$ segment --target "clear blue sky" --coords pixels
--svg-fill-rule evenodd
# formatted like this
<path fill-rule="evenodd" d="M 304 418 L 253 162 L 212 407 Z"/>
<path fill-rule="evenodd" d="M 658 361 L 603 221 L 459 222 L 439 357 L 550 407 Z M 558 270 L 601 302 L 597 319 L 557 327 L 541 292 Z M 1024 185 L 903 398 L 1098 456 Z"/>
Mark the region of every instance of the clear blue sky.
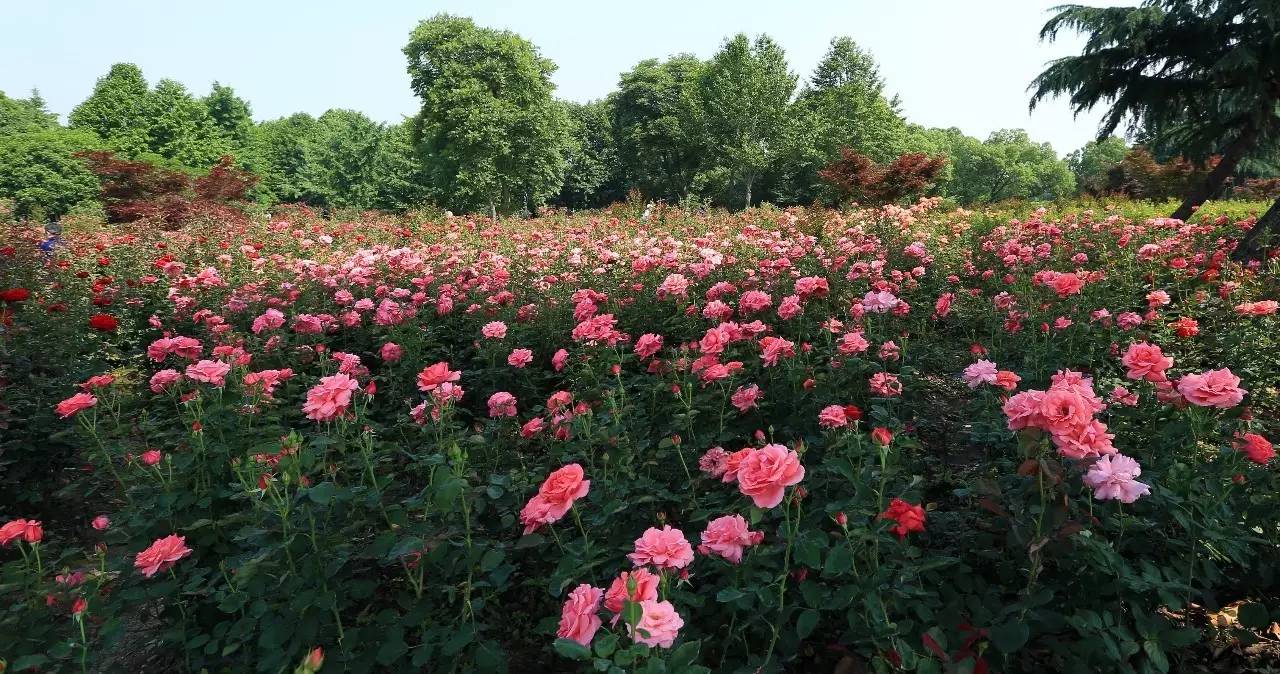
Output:
<path fill-rule="evenodd" d="M 602 97 L 615 87 L 619 74 L 642 59 L 685 52 L 709 58 L 728 34 L 767 32 L 785 48 L 792 70 L 804 79 L 836 35 L 848 35 L 877 58 L 890 91 L 899 95 L 908 120 L 928 126 L 954 126 L 979 138 L 998 128 L 1023 128 L 1064 155 L 1090 139 L 1096 130 L 1097 112 L 1074 119 L 1064 100 L 1049 101 L 1029 114 L 1025 87 L 1049 59 L 1076 52 L 1081 40 L 1069 34 L 1053 44 L 1040 44 L 1036 34 L 1058 0 L 752 0 L 724 1 L 678 0 L 536 2 L 395 0 L 217 0 L 198 2 L 164 0 L 66 0 L 3 3 L 4 38 L 0 47 L 0 90 L 17 97 L 38 86 L 52 110 L 64 116 L 91 91 L 94 81 L 115 62 L 136 62 L 151 83 L 163 78 L 177 79 L 202 96 L 214 80 L 233 86 L 251 104 L 256 119 L 270 119 L 301 111 L 318 114 L 331 107 L 355 108 L 380 121 L 394 122 L 416 111 L 401 50 L 414 24 L 441 11 L 469 16 L 482 25 L 514 30 L 535 44 L 560 67 L 553 77 L 560 97 L 580 101 Z M 1094 0 L 1093 4 L 1136 4 L 1111 0 Z"/>

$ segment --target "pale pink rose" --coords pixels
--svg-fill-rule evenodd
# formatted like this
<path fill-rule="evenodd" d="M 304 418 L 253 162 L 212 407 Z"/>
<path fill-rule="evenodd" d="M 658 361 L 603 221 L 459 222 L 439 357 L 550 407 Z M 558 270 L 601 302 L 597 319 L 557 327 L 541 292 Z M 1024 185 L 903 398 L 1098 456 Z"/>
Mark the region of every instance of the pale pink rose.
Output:
<path fill-rule="evenodd" d="M 219 388 L 225 385 L 225 376 L 231 370 L 231 365 L 221 361 L 202 360 L 194 364 L 188 366 L 185 371 L 186 376 L 194 381 L 208 383 Z"/>
<path fill-rule="evenodd" d="M 725 464 L 729 454 L 721 447 L 717 446 L 710 449 L 699 459 L 699 467 L 700 471 L 707 474 L 712 477 L 719 477 L 723 475 L 726 467 Z"/>
<path fill-rule="evenodd" d="M 887 291 L 869 291 L 864 297 L 861 304 L 865 311 L 876 313 L 886 313 L 891 311 L 899 305 L 901 301 L 892 293 Z"/>
<path fill-rule="evenodd" d="M 353 393 L 359 388 L 359 382 L 343 372 L 321 378 L 318 384 L 308 391 L 306 400 L 302 408 L 308 418 L 317 421 L 327 421 L 345 414 L 351 403 Z"/>
<path fill-rule="evenodd" d="M 512 350 L 507 359 L 508 365 L 519 369 L 523 368 L 532 362 L 533 358 L 533 352 L 529 349 L 520 348 Z"/>
<path fill-rule="evenodd" d="M 983 384 L 995 384 L 998 372 L 996 364 L 991 361 L 983 359 L 976 362 L 968 366 L 962 373 L 961 378 L 971 389 L 976 389 Z"/>
<path fill-rule="evenodd" d="M 558 518 L 552 518 L 550 514 L 552 507 L 541 495 L 535 495 L 529 500 L 521 511 L 519 516 L 521 522 L 524 526 L 524 534 L 528 535 L 546 525 L 558 520 Z"/>
<path fill-rule="evenodd" d="M 642 616 L 632 635 L 636 642 L 653 647 L 670 648 L 677 637 L 680 629 L 685 624 L 670 602 L 653 600 L 641 601 Z"/>
<path fill-rule="evenodd" d="M 740 563 L 744 548 L 759 544 L 763 539 L 763 533 L 750 531 L 746 520 L 739 514 L 723 516 L 711 521 L 701 536 L 701 544 L 698 548 L 699 553 L 706 555 L 717 555 L 734 564 Z"/>
<path fill-rule="evenodd" d="M 786 487 L 796 484 L 804 478 L 805 471 L 796 452 L 778 444 L 769 444 L 748 454 L 737 472 L 737 479 L 741 493 L 751 498 L 757 507 L 769 509 L 776 506 L 782 501 Z"/>
<path fill-rule="evenodd" d="M 1123 503 L 1132 503 L 1140 497 L 1150 493 L 1150 487 L 1144 483 L 1138 482 L 1134 479 L 1141 474 L 1141 468 L 1135 459 L 1117 454 L 1099 457 L 1084 477 L 1084 482 L 1095 490 L 1095 499 L 1100 500 L 1119 500 Z"/>
<path fill-rule="evenodd" d="M 492 339 L 501 339 L 505 337 L 507 333 L 507 327 L 505 323 L 500 321 L 493 321 L 484 325 L 481 332 L 484 337 Z"/>
<path fill-rule="evenodd" d="M 166 369 L 156 372 L 150 379 L 149 384 L 150 390 L 154 393 L 161 393 L 179 381 L 183 378 L 182 374 L 173 369 Z"/>
<path fill-rule="evenodd" d="M 601 605 L 602 591 L 588 584 L 581 584 L 570 593 L 562 609 L 562 614 L 557 633 L 558 637 L 572 640 L 584 646 L 588 646 L 602 623 L 597 614 Z"/>
<path fill-rule="evenodd" d="M 552 362 L 554 371 L 558 372 L 562 371 L 568 362 L 569 355 L 566 349 L 561 348 L 553 355 Z"/>
<path fill-rule="evenodd" d="M 1146 380 L 1154 382 L 1161 382 L 1167 379 L 1165 371 L 1173 365 L 1173 359 L 1163 354 L 1159 346 L 1149 344 L 1145 342 L 1139 342 L 1130 345 L 1120 361 L 1128 370 L 1125 376 L 1134 380 Z"/>
<path fill-rule="evenodd" d="M 840 428 L 848 425 L 849 421 L 845 413 L 844 407 L 840 405 L 830 405 L 821 410 L 818 417 L 820 427 L 828 429 L 836 428 Z"/>
<path fill-rule="evenodd" d="M 657 353 L 663 347 L 663 337 L 651 333 L 647 333 L 640 336 L 636 342 L 635 347 L 635 352 L 640 359 L 646 359 Z"/>
<path fill-rule="evenodd" d="M 1202 374 L 1186 374 L 1177 382 L 1177 391 L 1191 403 L 1198 406 L 1207 407 L 1228 408 L 1239 405 L 1247 391 L 1239 387 L 1241 379 L 1233 374 L 1228 368 L 1208 371 Z"/>
<path fill-rule="evenodd" d="M 635 543 L 635 551 L 628 555 L 636 566 L 651 564 L 659 568 L 672 569 L 682 569 L 693 561 L 693 551 L 683 533 L 665 524 L 661 530 L 650 526 Z"/>

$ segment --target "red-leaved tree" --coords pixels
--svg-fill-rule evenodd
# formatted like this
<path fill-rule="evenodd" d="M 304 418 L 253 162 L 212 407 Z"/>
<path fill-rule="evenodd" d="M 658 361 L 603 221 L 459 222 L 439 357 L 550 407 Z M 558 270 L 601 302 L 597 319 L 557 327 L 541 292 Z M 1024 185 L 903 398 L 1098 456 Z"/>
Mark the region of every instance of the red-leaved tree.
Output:
<path fill-rule="evenodd" d="M 878 164 L 869 158 L 847 147 L 841 147 L 840 158 L 830 163 L 818 172 L 819 177 L 831 185 L 836 191 L 841 202 L 851 201 L 871 205 L 879 205 L 898 202 L 922 192 L 932 184 L 945 165 L 947 159 L 943 156 L 931 157 L 924 153 L 906 153 L 885 164 Z"/>
<path fill-rule="evenodd" d="M 179 228 L 196 217 L 203 216 L 241 222 L 246 219 L 241 208 L 247 191 L 256 183 L 257 177 L 235 166 L 232 158 L 224 155 L 207 175 L 192 180 L 186 173 L 157 166 L 146 161 L 131 161 L 118 158 L 110 151 L 94 151 L 76 154 L 99 179 L 101 200 L 109 223 L 126 223 L 149 219 L 164 228 Z"/>

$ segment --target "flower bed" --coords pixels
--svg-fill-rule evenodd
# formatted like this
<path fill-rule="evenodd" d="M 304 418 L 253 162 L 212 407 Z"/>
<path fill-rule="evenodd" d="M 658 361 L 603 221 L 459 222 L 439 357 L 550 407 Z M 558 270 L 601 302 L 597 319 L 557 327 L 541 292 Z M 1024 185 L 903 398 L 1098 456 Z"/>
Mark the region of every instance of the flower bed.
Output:
<path fill-rule="evenodd" d="M 738 215 L 665 212 L 645 223 L 598 212 L 495 224 L 459 218 L 424 223 L 372 215 L 360 222 L 331 222 L 297 210 L 264 224 L 220 223 L 180 232 L 83 228 L 49 256 L 15 223 L 0 256 L 2 474 L 0 655 L 10 671 L 122 670 L 296 671 L 1169 671 L 1215 638 L 1257 641 L 1279 613 L 1280 489 L 1273 449 L 1280 364 L 1275 262 L 1240 268 L 1226 256 L 1252 221 L 1245 206 L 1209 210 L 1190 224 L 1154 218 L 1140 204 L 1102 211 L 944 212 L 928 199 L 913 207 L 845 212 L 753 210 Z M 1230 604 L 1239 610 L 1230 626 L 1207 626 L 1202 615 Z"/>

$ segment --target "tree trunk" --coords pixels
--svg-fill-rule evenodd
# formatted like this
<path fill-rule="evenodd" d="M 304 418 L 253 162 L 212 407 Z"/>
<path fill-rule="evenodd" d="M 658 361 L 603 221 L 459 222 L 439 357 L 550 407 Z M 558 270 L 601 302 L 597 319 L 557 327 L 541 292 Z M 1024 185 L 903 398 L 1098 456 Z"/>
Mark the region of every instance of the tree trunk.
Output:
<path fill-rule="evenodd" d="M 1184 221 L 1191 217 L 1195 208 L 1211 198 L 1218 192 L 1225 181 L 1233 172 L 1243 158 L 1252 147 L 1256 134 L 1251 128 L 1247 129 L 1228 145 L 1219 162 L 1199 184 L 1194 187 L 1182 204 L 1170 217 Z"/>
<path fill-rule="evenodd" d="M 752 187 L 754 176 L 749 174 L 746 180 L 746 203 L 744 208 L 748 209 L 751 207 L 752 199 Z"/>
<path fill-rule="evenodd" d="M 1239 242 L 1232 254 L 1232 259 L 1239 261 L 1255 259 L 1264 252 L 1260 243 L 1265 239 L 1271 239 L 1270 244 L 1275 245 L 1275 238 L 1280 235 L 1280 197 L 1272 205 Z"/>
<path fill-rule="evenodd" d="M 496 209 L 495 202 L 491 199 L 489 203 L 490 207 L 490 214 L 491 220 L 496 221 Z"/>

